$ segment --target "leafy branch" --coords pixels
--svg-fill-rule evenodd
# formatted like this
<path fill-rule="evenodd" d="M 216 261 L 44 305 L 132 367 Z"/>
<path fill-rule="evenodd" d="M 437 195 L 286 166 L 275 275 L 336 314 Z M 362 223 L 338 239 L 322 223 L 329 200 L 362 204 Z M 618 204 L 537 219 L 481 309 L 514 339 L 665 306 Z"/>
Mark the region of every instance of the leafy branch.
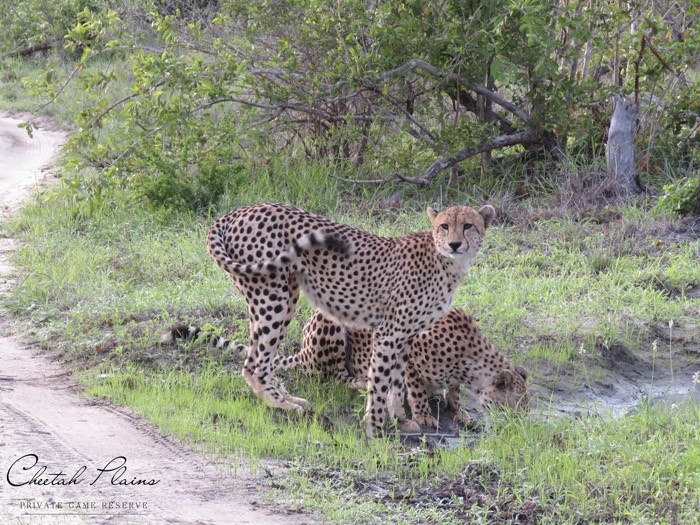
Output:
<path fill-rule="evenodd" d="M 385 80 L 393 76 L 402 74 L 413 69 L 419 69 L 429 74 L 434 77 L 444 79 L 465 87 L 473 91 L 500 106 L 514 115 L 521 119 L 524 123 L 529 124 L 532 119 L 531 115 L 502 96 L 495 92 L 476 82 L 472 82 L 454 73 L 442 70 L 421 59 L 413 59 L 400 66 L 379 76 L 379 80 Z"/>

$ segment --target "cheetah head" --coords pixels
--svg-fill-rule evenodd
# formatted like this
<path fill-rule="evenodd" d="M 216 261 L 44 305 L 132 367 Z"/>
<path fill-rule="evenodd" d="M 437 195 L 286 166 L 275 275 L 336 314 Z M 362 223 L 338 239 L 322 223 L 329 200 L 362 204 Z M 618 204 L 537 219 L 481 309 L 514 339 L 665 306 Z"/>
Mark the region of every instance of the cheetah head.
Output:
<path fill-rule="evenodd" d="M 427 213 L 431 221 L 433 237 L 437 251 L 443 256 L 456 262 L 462 262 L 467 268 L 480 248 L 484 238 L 486 229 L 492 222 L 495 216 L 495 210 L 491 205 L 486 205 L 477 211 L 467 206 L 457 206 L 446 209 L 439 213 L 431 208 L 427 208 Z"/>
<path fill-rule="evenodd" d="M 479 403 L 483 406 L 492 405 L 507 407 L 514 410 L 519 410 L 528 411 L 529 407 L 529 396 L 526 385 L 527 371 L 524 367 L 520 366 L 510 367 L 499 371 L 487 387 L 480 391 L 478 398 Z"/>

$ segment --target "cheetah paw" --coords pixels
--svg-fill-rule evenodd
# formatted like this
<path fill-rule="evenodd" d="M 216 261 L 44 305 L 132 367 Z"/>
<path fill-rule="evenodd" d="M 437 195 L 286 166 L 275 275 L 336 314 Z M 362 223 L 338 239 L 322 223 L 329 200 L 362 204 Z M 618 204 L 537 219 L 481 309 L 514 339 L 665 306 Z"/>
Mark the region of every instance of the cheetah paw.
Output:
<path fill-rule="evenodd" d="M 438 422 L 436 418 L 431 415 L 416 415 L 413 419 L 418 425 L 434 428 L 438 428 Z"/>
<path fill-rule="evenodd" d="M 308 407 L 309 403 L 306 399 L 293 396 L 287 394 L 286 399 L 286 400 L 291 403 L 299 406 L 302 412 L 306 407 Z"/>
<path fill-rule="evenodd" d="M 421 433 L 421 427 L 416 421 L 407 419 L 403 421 L 399 422 L 399 428 L 401 432 L 414 433 Z"/>
<path fill-rule="evenodd" d="M 390 393 L 387 405 L 389 415 L 398 419 L 402 421 L 406 419 L 406 414 L 403 403 L 403 397 L 399 396 L 394 393 Z"/>
<path fill-rule="evenodd" d="M 467 411 L 461 409 L 456 412 L 452 420 L 456 423 L 468 426 L 473 422 L 471 417 Z"/>
<path fill-rule="evenodd" d="M 299 413 L 303 412 L 307 402 L 305 399 L 297 398 L 287 395 L 283 395 L 278 391 L 265 390 L 258 395 L 265 404 L 273 408 L 276 408 L 284 410 L 295 411 Z"/>
<path fill-rule="evenodd" d="M 275 385 L 278 391 L 282 396 L 286 402 L 296 405 L 301 406 L 302 410 L 307 407 L 309 403 L 306 399 L 298 397 L 292 396 L 281 383 L 276 382 Z"/>

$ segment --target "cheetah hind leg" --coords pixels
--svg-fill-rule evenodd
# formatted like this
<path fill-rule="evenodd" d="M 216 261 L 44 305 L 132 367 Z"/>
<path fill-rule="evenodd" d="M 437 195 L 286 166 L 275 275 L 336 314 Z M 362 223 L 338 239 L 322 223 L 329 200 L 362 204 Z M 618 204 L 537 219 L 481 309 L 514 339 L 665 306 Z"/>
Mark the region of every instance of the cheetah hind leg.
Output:
<path fill-rule="evenodd" d="M 261 399 L 265 404 L 273 408 L 277 408 L 285 410 L 294 410 L 299 412 L 303 412 L 303 406 L 299 403 L 294 402 L 282 393 L 274 383 L 266 381 L 261 381 L 259 377 L 253 374 L 247 366 L 243 367 L 242 375 L 253 391 L 255 395 Z"/>
<path fill-rule="evenodd" d="M 256 366 L 258 354 L 258 341 L 251 341 L 248 347 L 248 354 L 243 366 L 242 375 L 253 391 L 264 403 L 273 408 L 303 412 L 304 408 L 308 402 L 304 399 L 291 396 L 281 384 L 277 380 L 272 371 L 268 360 L 268 367 Z"/>
<path fill-rule="evenodd" d="M 269 406 L 286 410 L 304 411 L 304 407 L 308 404 L 305 399 L 291 396 L 284 387 L 277 379 L 274 373 L 274 365 L 278 346 L 285 335 L 289 324 L 292 320 L 299 294 L 299 289 L 296 281 L 293 276 L 284 275 L 276 276 L 271 275 L 265 280 L 263 294 L 266 300 L 260 300 L 257 306 L 257 312 L 260 317 L 276 317 L 277 323 L 270 325 L 268 321 L 256 320 L 251 306 L 250 345 L 248 355 L 244 365 L 243 376 L 257 395 Z M 287 288 L 290 294 L 286 297 L 278 295 L 273 299 L 273 294 L 269 290 L 281 290 Z"/>

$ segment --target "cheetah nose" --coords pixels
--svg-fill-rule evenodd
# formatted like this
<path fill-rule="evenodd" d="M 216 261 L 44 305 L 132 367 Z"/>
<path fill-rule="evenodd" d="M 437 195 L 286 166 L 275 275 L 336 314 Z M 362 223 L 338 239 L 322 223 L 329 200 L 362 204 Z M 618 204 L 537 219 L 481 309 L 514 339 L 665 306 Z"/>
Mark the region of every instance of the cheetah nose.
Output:
<path fill-rule="evenodd" d="M 463 242 L 457 241 L 449 243 L 450 248 L 455 252 L 461 247 L 462 243 Z"/>

